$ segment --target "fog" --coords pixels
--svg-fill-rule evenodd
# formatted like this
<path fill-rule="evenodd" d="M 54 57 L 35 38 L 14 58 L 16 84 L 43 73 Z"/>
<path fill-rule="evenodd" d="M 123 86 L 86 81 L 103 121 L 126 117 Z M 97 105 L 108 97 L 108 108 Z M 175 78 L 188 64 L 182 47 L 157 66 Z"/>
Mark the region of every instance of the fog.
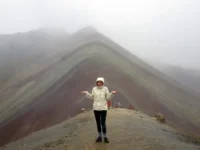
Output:
<path fill-rule="evenodd" d="M 67 32 L 72 33 L 86 26 L 93 26 L 99 31 L 118 43 L 135 54 L 146 60 L 151 60 L 164 62 L 189 68 L 195 68 L 200 69 L 200 1 L 198 0 L 136 0 L 74 0 L 0 0 L 0 34 L 10 34 L 18 32 L 24 32 L 42 27 L 63 27 Z"/>

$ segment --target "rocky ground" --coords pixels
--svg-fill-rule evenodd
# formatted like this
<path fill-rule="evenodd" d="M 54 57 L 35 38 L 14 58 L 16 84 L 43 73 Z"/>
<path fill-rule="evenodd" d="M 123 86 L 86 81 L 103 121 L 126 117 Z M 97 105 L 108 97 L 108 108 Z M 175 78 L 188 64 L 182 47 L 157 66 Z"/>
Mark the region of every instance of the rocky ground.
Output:
<path fill-rule="evenodd" d="M 131 149 L 138 150 L 200 150 L 200 146 L 196 140 L 196 145 L 186 138 L 180 134 L 177 130 L 166 124 L 162 124 L 156 121 L 156 119 L 148 116 L 140 112 L 123 109 L 112 109 L 114 110 L 109 110 L 107 120 L 108 136 L 110 140 L 110 144 L 100 143 L 95 143 L 95 139 L 97 135 L 95 122 L 94 117 L 92 111 L 85 112 L 60 124 L 54 126 L 50 128 L 36 132 L 24 138 L 0 148 L 2 150 L 127 150 Z"/>

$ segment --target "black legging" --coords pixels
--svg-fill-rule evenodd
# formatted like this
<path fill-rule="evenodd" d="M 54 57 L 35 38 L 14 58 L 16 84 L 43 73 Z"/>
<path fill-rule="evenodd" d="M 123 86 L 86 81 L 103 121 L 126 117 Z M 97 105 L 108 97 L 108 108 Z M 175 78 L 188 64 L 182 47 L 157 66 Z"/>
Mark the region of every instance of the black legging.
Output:
<path fill-rule="evenodd" d="M 100 134 L 101 132 L 102 131 L 103 131 L 104 134 L 106 134 L 106 121 L 107 111 L 105 110 L 100 111 L 94 110 L 95 120 L 96 118 L 97 129 Z M 101 126 L 102 128 L 102 129 L 101 131 Z"/>

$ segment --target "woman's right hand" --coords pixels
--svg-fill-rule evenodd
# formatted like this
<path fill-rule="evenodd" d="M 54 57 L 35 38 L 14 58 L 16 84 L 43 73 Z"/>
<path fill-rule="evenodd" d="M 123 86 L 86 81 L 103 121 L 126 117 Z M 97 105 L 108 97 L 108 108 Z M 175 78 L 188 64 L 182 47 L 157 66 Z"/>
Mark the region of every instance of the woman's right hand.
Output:
<path fill-rule="evenodd" d="M 81 93 L 85 94 L 89 92 L 87 91 L 81 91 Z"/>

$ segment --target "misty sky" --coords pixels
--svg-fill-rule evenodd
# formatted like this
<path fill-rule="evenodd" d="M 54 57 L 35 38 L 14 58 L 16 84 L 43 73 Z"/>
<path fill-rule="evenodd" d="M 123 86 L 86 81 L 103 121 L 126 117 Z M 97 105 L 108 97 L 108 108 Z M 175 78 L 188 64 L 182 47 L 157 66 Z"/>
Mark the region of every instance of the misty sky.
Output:
<path fill-rule="evenodd" d="M 68 33 L 72 33 L 88 25 L 93 26 L 98 30 L 137 55 L 145 59 L 160 61 L 186 67 L 191 67 L 200 69 L 200 0 L 0 0 L 0 34 L 7 34 L 19 32 L 24 32 L 45 26 L 64 27 Z"/>

